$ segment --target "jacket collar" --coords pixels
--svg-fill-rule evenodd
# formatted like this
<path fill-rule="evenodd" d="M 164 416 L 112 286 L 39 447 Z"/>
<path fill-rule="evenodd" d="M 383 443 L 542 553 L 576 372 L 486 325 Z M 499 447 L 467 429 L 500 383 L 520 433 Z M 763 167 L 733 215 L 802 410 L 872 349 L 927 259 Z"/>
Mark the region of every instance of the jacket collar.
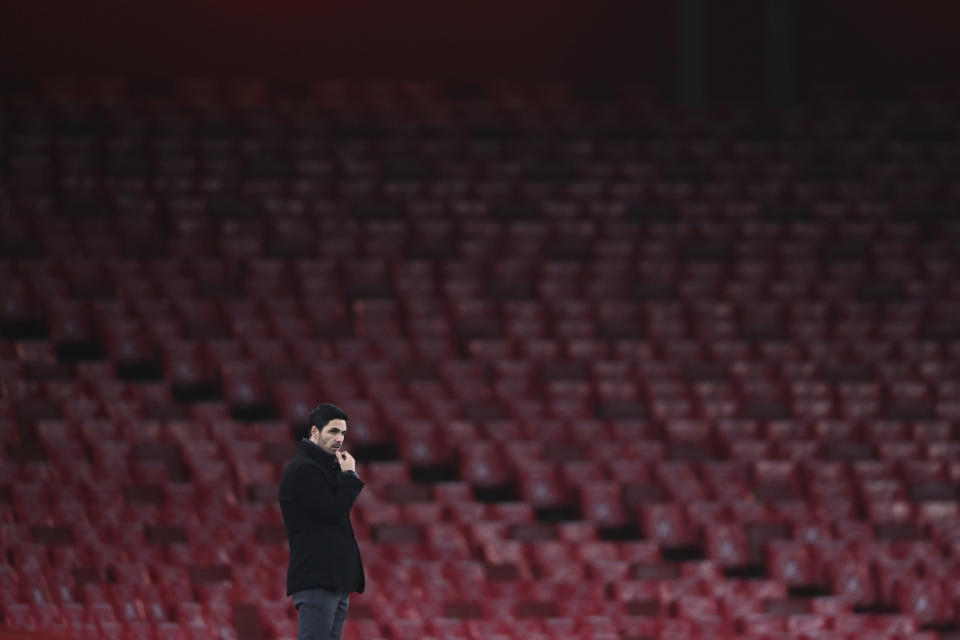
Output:
<path fill-rule="evenodd" d="M 307 438 L 303 438 L 300 443 L 300 452 L 307 457 L 325 467 L 335 467 L 340 468 L 334 455 L 326 452 Z"/>

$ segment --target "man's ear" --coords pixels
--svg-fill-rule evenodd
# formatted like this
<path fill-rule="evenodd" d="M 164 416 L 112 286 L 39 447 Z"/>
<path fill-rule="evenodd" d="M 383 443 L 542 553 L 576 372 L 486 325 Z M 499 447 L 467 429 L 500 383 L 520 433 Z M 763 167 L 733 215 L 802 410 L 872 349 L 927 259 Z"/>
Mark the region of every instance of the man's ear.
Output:
<path fill-rule="evenodd" d="M 314 436 L 315 431 L 318 436 L 319 434 L 319 430 L 315 425 L 311 425 L 309 430 L 308 437 L 309 438 L 313 440 Z"/>

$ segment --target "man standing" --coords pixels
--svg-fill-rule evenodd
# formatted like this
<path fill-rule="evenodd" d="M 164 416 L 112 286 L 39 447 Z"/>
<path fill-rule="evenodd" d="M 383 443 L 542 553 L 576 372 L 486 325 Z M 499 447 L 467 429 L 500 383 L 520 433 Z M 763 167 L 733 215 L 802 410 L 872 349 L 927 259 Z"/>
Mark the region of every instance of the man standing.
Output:
<path fill-rule="evenodd" d="M 324 403 L 314 408 L 309 417 L 308 437 L 300 442 L 298 454 L 286 467 L 279 488 L 279 500 L 290 547 L 290 561 L 287 576 L 287 590 L 298 612 L 298 640 L 339 640 L 347 614 L 350 592 L 364 592 L 365 580 L 359 548 L 349 516 L 350 511 L 364 485 L 356 472 L 355 460 L 343 447 L 348 418 L 345 412 L 332 404 Z"/>

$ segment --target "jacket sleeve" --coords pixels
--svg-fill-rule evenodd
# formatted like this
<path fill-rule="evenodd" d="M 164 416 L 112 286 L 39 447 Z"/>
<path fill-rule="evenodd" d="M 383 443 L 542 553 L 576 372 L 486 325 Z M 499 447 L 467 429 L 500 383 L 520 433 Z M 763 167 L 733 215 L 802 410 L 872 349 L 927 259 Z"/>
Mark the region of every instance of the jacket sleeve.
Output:
<path fill-rule="evenodd" d="M 364 485 L 357 475 L 343 474 L 339 486 L 333 487 L 323 472 L 311 465 L 305 465 L 298 470 L 293 479 L 295 484 L 294 493 L 297 502 L 325 523 L 334 524 L 345 520 Z"/>

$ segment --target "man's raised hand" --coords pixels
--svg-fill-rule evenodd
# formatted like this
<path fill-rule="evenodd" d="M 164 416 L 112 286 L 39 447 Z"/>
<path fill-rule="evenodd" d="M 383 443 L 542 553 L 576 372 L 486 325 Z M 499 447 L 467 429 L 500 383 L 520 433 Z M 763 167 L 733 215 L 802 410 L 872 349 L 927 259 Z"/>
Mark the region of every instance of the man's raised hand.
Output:
<path fill-rule="evenodd" d="M 351 471 L 356 472 L 356 462 L 353 456 L 347 452 L 343 451 L 336 451 L 335 453 L 337 461 L 340 465 L 341 471 Z"/>

